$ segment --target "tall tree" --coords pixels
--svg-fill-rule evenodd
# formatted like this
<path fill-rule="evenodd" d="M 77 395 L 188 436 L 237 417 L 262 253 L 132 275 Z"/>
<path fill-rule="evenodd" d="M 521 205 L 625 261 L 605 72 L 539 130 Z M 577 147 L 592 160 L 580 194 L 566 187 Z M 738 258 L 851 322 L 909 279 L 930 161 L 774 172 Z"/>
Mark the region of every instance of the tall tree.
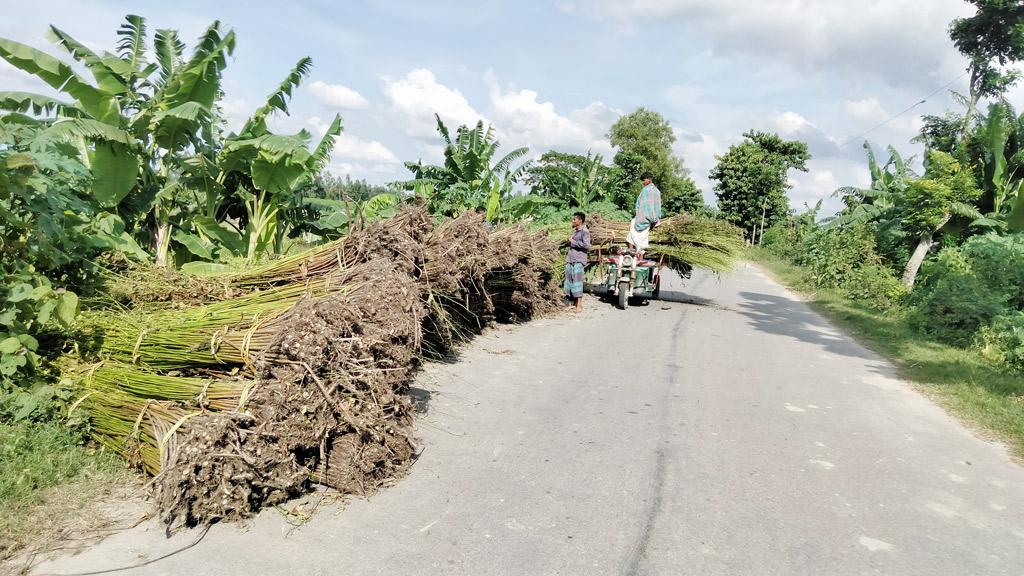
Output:
<path fill-rule="evenodd" d="M 619 183 L 618 167 L 604 166 L 601 155 L 580 155 L 548 151 L 528 170 L 525 183 L 531 186 L 531 193 L 555 199 L 567 206 L 586 210 L 592 202 L 604 200 L 609 196 L 611 189 Z"/>
<path fill-rule="evenodd" d="M 966 135 L 980 98 L 998 96 L 1020 79 L 1019 71 L 1004 71 L 999 68 L 1024 59 L 1024 4 L 1019 0 L 968 0 L 978 8 L 974 16 L 956 19 L 950 24 L 949 34 L 954 44 L 961 53 L 969 59 L 968 70 L 970 74 L 969 85 L 969 98 L 961 132 Z"/>
<path fill-rule="evenodd" d="M 718 208 L 726 219 L 746 230 L 747 237 L 753 240 L 755 230 L 761 226 L 768 227 L 786 218 L 790 212 L 785 192 L 790 186 L 787 181 L 787 172 L 791 169 L 807 171 L 806 162 L 811 158 L 806 144 L 799 141 L 786 141 L 775 134 L 753 131 L 744 133 L 744 141 L 730 147 L 724 155 L 716 157 L 719 162 L 709 175 L 710 179 L 716 181 L 714 187 L 718 200 Z"/>
<path fill-rule="evenodd" d="M 634 199 L 640 188 L 638 177 L 644 171 L 652 172 L 654 182 L 662 192 L 664 208 L 669 212 L 696 211 L 704 206 L 703 198 L 683 164 L 683 160 L 673 154 L 672 145 L 676 139 L 670 124 L 658 113 L 641 107 L 633 112 L 618 119 L 610 130 L 609 136 L 612 146 L 620 148 L 613 160 L 615 165 L 623 169 L 629 180 L 629 187 Z"/>
<path fill-rule="evenodd" d="M 904 269 L 902 280 L 905 285 L 912 288 L 921 265 L 929 250 L 935 245 L 934 236 L 957 215 L 972 217 L 977 216 L 977 209 L 971 204 L 981 195 L 970 167 L 965 167 L 950 155 L 940 151 L 930 151 L 926 156 L 926 176 L 911 181 L 905 191 L 896 197 L 894 209 L 900 216 L 900 226 L 916 239 L 916 246 Z"/>
<path fill-rule="evenodd" d="M 935 238 L 954 218 L 976 219 L 982 216 L 973 204 L 981 194 L 971 169 L 963 165 L 950 154 L 939 150 L 929 150 L 926 155 L 926 169 L 924 177 L 916 177 L 908 168 L 896 150 L 890 147 L 890 160 L 883 166 L 878 166 L 869 145 L 865 142 L 872 179 L 871 187 L 867 189 L 851 187 L 840 188 L 835 194 L 842 196 L 847 208 L 832 222 L 838 226 L 876 221 L 881 228 L 897 229 L 914 243 L 914 247 L 904 267 L 902 278 L 905 285 L 912 288 L 921 265 L 930 249 L 936 245 Z"/>
<path fill-rule="evenodd" d="M 432 212 L 454 215 L 471 208 L 487 206 L 489 214 L 496 210 L 501 198 L 510 194 L 514 183 L 524 174 L 530 163 L 526 162 L 514 167 L 515 163 L 528 153 L 528 147 L 516 148 L 498 160 L 496 156 L 499 146 L 492 127 L 486 127 L 481 120 L 473 128 L 463 125 L 457 129 L 455 137 L 451 137 L 449 129 L 435 113 L 437 129 L 445 145 L 444 164 L 440 166 L 406 162 L 405 166 L 414 174 L 414 180 L 406 185 L 428 184 L 433 190 L 429 199 Z"/>
<path fill-rule="evenodd" d="M 48 54 L 12 40 L 0 39 L 0 57 L 15 67 L 42 80 L 71 101 L 62 101 L 42 95 L 18 92 L 0 92 L 0 111 L 47 117 L 47 137 L 74 145 L 93 175 L 90 193 L 103 208 L 116 208 L 130 225 L 143 218 L 149 225 L 157 265 L 171 264 L 173 239 L 197 257 L 210 258 L 213 244 L 228 245 L 252 258 L 265 247 L 277 243 L 287 226 L 279 226 L 277 215 L 292 189 L 323 165 L 342 126 L 337 116 L 314 151 L 306 149 L 311 136 L 304 131 L 290 137 L 270 133 L 265 120 L 276 111 L 285 112 L 293 90 L 307 73 L 312 62 L 304 57 L 237 134 L 222 139 L 218 129 L 219 100 L 222 96 L 222 75 L 236 43 L 234 31 L 223 31 L 219 22 L 211 23 L 186 59 L 185 46 L 175 30 L 156 30 L 149 52 L 145 19 L 129 14 L 118 31 L 117 53 L 97 53 L 52 25 L 49 36 L 93 78 L 89 82 L 75 67 Z M 236 196 L 239 211 L 235 215 L 224 208 L 226 195 Z"/>

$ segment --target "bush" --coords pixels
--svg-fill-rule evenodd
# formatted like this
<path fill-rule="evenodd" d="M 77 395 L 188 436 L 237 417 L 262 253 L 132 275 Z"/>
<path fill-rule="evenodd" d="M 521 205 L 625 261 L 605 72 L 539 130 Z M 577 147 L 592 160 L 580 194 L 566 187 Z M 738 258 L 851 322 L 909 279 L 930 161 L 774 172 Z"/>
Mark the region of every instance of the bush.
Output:
<path fill-rule="evenodd" d="M 810 271 L 813 283 L 819 287 L 832 288 L 840 287 L 861 266 L 878 263 L 879 259 L 874 249 L 875 245 L 873 234 L 867 226 L 859 226 L 819 228 L 806 235 L 799 246 L 795 260 L 797 264 L 804 266 Z"/>
<path fill-rule="evenodd" d="M 785 224 L 776 224 L 765 231 L 761 244 L 762 248 L 771 253 L 787 260 L 794 260 L 798 252 L 797 250 L 800 240 L 799 230 L 793 226 Z"/>
<path fill-rule="evenodd" d="M 918 329 L 943 341 L 965 346 L 974 339 L 981 327 L 991 324 L 997 316 L 1019 311 L 1024 307 L 1024 235 L 1001 236 L 994 234 L 971 237 L 959 248 L 944 248 L 935 260 L 926 262 L 922 269 L 922 276 L 914 295 L 914 311 L 910 320 Z"/>
<path fill-rule="evenodd" d="M 982 355 L 989 359 L 1018 371 L 1024 371 L 1024 311 L 1017 311 L 1001 315 L 995 318 L 991 325 L 982 328 L 977 339 L 977 345 L 981 351 Z"/>
<path fill-rule="evenodd" d="M 993 233 L 974 237 L 965 242 L 961 249 L 975 274 L 984 285 L 994 292 L 1005 296 L 1007 307 L 1013 310 L 1024 310 L 1024 234 L 1001 236 Z"/>
<path fill-rule="evenodd" d="M 920 331 L 948 343 L 962 345 L 968 345 L 978 329 L 1006 310 L 1006 297 L 993 290 L 979 278 L 961 249 L 948 248 L 941 251 L 935 260 L 926 262 L 922 269 L 922 281 L 913 295 L 913 310 L 910 317 L 911 324 Z"/>
<path fill-rule="evenodd" d="M 900 305 L 908 294 L 907 288 L 890 269 L 878 264 L 869 264 L 856 269 L 846 277 L 842 287 L 846 297 L 852 300 L 863 302 L 878 310 L 888 310 Z"/>

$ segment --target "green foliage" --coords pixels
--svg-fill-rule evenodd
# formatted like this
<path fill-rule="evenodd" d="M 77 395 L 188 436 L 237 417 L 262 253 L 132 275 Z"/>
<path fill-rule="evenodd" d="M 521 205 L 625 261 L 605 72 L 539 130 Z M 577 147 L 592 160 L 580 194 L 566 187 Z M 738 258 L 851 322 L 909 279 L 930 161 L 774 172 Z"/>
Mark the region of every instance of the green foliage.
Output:
<path fill-rule="evenodd" d="M 529 168 L 524 182 L 531 186 L 532 193 L 556 200 L 567 206 L 587 211 L 592 203 L 608 200 L 613 197 L 613 189 L 622 182 L 621 168 L 604 166 L 601 155 L 588 154 L 585 156 L 551 151 L 542 155 L 540 159 Z"/>
<path fill-rule="evenodd" d="M 778 135 L 751 131 L 744 134 L 744 141 L 729 148 L 709 175 L 710 179 L 717 182 L 714 187 L 718 200 L 718 207 L 725 219 L 744 229 L 748 238 L 753 238 L 755 230 L 761 225 L 762 217 L 766 228 L 784 220 L 789 213 L 788 201 L 784 192 L 790 187 L 785 174 L 791 169 L 806 171 L 806 162 L 811 157 L 804 142 L 782 140 Z"/>
<path fill-rule="evenodd" d="M 249 259 L 281 251 L 283 242 L 296 228 L 286 217 L 294 214 L 297 204 L 291 193 L 325 165 L 342 122 L 336 116 L 317 146 L 310 151 L 310 135 L 303 130 L 294 135 L 273 135 L 267 128 L 267 117 L 276 112 L 287 113 L 288 100 L 310 70 L 311 60 L 303 57 L 236 134 L 221 134 L 222 75 L 236 44 L 235 34 L 213 21 L 187 56 L 185 46 L 174 30 L 157 30 L 152 43 L 153 64 L 148 61 L 146 21 L 130 14 L 118 31 L 117 53 L 96 53 L 54 26 L 49 36 L 92 76 L 92 82 L 78 75 L 74 67 L 38 50 L 12 41 L 0 40 L 0 56 L 16 67 L 39 78 L 71 99 L 69 103 L 31 94 L 0 93 L 0 108 L 13 112 L 52 115 L 37 121 L 48 127 L 44 135 L 76 149 L 90 168 L 92 197 L 101 205 L 127 216 L 126 230 L 137 238 L 149 240 L 158 265 L 169 265 L 173 253 L 190 258 L 215 258 L 240 255 Z M 206 225 L 213 218 L 223 232 L 195 224 L 201 217 Z"/>
<path fill-rule="evenodd" d="M 927 262 L 923 268 L 923 279 L 912 299 L 911 325 L 922 332 L 941 341 L 958 345 L 968 345 L 978 329 L 1006 310 L 1006 298 L 986 285 L 985 279 L 978 276 L 964 252 L 955 248 L 948 248 L 941 251 L 935 260 Z"/>
<path fill-rule="evenodd" d="M 976 344 L 982 355 L 998 364 L 1006 366 L 1019 372 L 1024 372 L 1024 311 L 1017 310 L 996 317 L 991 324 L 982 328 L 978 336 Z"/>
<path fill-rule="evenodd" d="M 970 204 L 980 196 L 972 171 L 964 167 L 948 153 L 937 151 L 928 151 L 925 177 L 912 180 L 903 192 L 895 198 L 895 209 L 900 213 L 902 228 L 912 235 L 918 236 L 931 233 L 940 229 L 958 212 L 970 212 Z"/>
<path fill-rule="evenodd" d="M 776 224 L 764 232 L 764 236 L 761 240 L 761 246 L 767 251 L 790 261 L 794 261 L 800 252 L 804 239 L 818 229 L 817 218 L 823 202 L 819 200 L 814 207 L 795 217 L 791 216 L 784 221 Z"/>
<path fill-rule="evenodd" d="M 845 285 L 861 266 L 878 263 L 879 259 L 874 250 L 875 245 L 872 232 L 867 226 L 857 225 L 848 227 L 817 228 L 805 234 L 798 248 L 795 263 L 806 267 L 813 282 L 818 287 L 833 288 Z"/>
<path fill-rule="evenodd" d="M 524 162 L 516 167 L 512 166 L 529 152 L 525 147 L 513 150 L 499 159 L 495 157 L 499 146 L 492 127 L 485 128 L 481 120 L 472 129 L 465 125 L 458 127 L 455 139 L 436 113 L 437 129 L 445 145 L 443 166 L 425 165 L 420 161 L 416 163 L 407 162 L 406 167 L 414 174 L 414 180 L 406 183 L 406 188 L 413 188 L 417 183 L 430 185 L 430 193 L 427 199 L 432 212 L 454 216 L 470 209 L 486 207 L 491 197 L 496 195 L 499 202 L 490 201 L 495 206 L 511 194 L 513 184 L 519 180 L 530 166 L 530 162 Z"/>
<path fill-rule="evenodd" d="M 0 423 L 0 462 L 5 463 L 0 468 L 0 508 L 7 512 L 38 501 L 40 489 L 52 486 L 74 477 L 82 470 L 92 464 L 90 456 L 81 446 L 81 437 L 63 424 L 8 424 Z"/>
<path fill-rule="evenodd" d="M 1002 296 L 1008 308 L 1024 310 L 1024 233 L 1005 236 L 991 233 L 973 237 L 966 241 L 961 248 L 976 276 L 984 282 L 987 288 Z"/>
<path fill-rule="evenodd" d="M 562 224 L 571 223 L 573 213 L 580 210 L 576 207 L 557 204 L 547 204 L 536 207 L 531 216 L 531 224 L 545 226 L 553 224 Z M 597 214 L 610 220 L 622 221 L 631 219 L 632 214 L 609 202 L 595 202 L 590 204 L 586 213 L 588 215 Z"/>
<path fill-rule="evenodd" d="M 871 263 L 856 268 L 844 278 L 842 288 L 846 297 L 852 300 L 865 303 L 876 310 L 888 310 L 900 307 L 908 294 L 908 290 L 891 269 L 880 264 Z"/>
<path fill-rule="evenodd" d="M 102 251 L 123 252 L 138 256 L 142 251 L 125 231 L 123 223 L 117 216 L 103 212 L 95 198 L 88 193 L 90 177 L 75 151 L 40 136 L 43 126 L 36 124 L 0 125 L 0 327 L 0 418 L 27 419 L 42 416 L 52 409 L 51 402 L 59 393 L 44 376 L 46 370 L 41 341 L 48 332 L 65 329 L 73 322 L 78 308 L 78 297 L 68 286 L 85 283 L 94 269 L 91 259 Z"/>
<path fill-rule="evenodd" d="M 954 45 L 969 60 L 970 86 L 972 105 L 981 97 L 998 96 L 1003 93 L 1019 79 L 1020 73 L 1014 70 L 1004 71 L 999 68 L 1024 59 L 1024 5 L 1015 0 L 968 0 L 978 8 L 974 16 L 956 19 L 951 23 L 949 33 Z"/>
<path fill-rule="evenodd" d="M 612 162 L 621 170 L 620 191 L 612 194 L 621 208 L 633 210 L 632 204 L 640 190 L 639 175 L 645 171 L 652 172 L 654 182 L 662 192 L 663 207 L 667 213 L 684 212 L 695 212 L 704 206 L 703 197 L 684 167 L 683 160 L 672 154 L 672 146 L 676 138 L 670 124 L 658 113 L 641 107 L 617 120 L 610 129 L 609 137 L 612 146 L 620 148 Z"/>

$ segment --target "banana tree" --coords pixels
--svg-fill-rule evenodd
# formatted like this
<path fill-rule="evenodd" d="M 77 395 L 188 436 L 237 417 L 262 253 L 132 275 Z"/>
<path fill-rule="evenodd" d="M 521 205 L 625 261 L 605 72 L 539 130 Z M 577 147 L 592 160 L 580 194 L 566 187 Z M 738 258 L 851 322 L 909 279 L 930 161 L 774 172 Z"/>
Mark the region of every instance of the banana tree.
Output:
<path fill-rule="evenodd" d="M 872 182 L 869 188 L 845 187 L 838 189 L 834 195 L 841 196 L 847 207 L 837 217 L 829 222 L 828 226 L 843 226 L 876 221 L 880 230 L 899 231 L 913 239 L 914 248 L 902 275 L 903 284 L 912 288 L 921 265 L 929 250 L 935 245 L 934 237 L 956 217 L 976 219 L 982 215 L 973 204 L 981 194 L 976 185 L 971 169 L 963 166 L 949 154 L 935 150 L 927 152 L 925 177 L 916 177 L 896 150 L 890 147 L 890 160 L 883 166 L 879 166 L 869 144 L 865 143 Z"/>
<path fill-rule="evenodd" d="M 238 134 L 229 135 L 217 158 L 217 164 L 221 169 L 216 181 L 223 186 L 228 179 L 234 182 L 236 199 L 241 199 L 245 212 L 234 222 L 225 218 L 218 223 L 232 228 L 241 238 L 245 257 L 251 261 L 269 250 L 279 254 L 294 225 L 280 216 L 301 200 L 295 191 L 322 170 L 328 162 L 337 136 L 342 130 L 341 115 L 336 115 L 312 151 L 308 147 L 312 139 L 310 134 L 304 130 L 294 135 L 279 135 L 271 133 L 267 126 L 267 120 L 276 110 L 288 114 L 288 102 L 293 91 L 307 74 L 312 64 L 311 58 L 303 58 L 246 122 Z M 207 213 L 206 226 L 200 226 L 200 233 L 209 233 L 210 221 L 216 215 Z"/>
<path fill-rule="evenodd" d="M 221 92 L 221 74 L 236 43 L 233 31 L 223 32 L 216 21 L 202 35 L 188 60 L 183 59 L 184 45 L 173 30 L 158 30 L 152 43 L 156 62 L 147 62 L 145 19 L 130 14 L 118 31 L 117 53 L 96 53 L 53 25 L 49 36 L 94 77 L 92 83 L 78 75 L 70 65 L 32 47 L 10 40 L 0 39 L 0 56 L 17 68 L 33 75 L 71 99 L 70 103 L 35 94 L 0 92 L 0 107 L 15 113 L 52 114 L 51 137 L 77 141 L 93 177 L 92 194 L 102 206 L 126 209 L 134 217 L 150 214 L 152 243 L 157 263 L 166 266 L 178 196 L 183 190 L 184 164 L 200 151 L 212 149 L 214 105 Z"/>
<path fill-rule="evenodd" d="M 999 230 L 1024 231 L 1024 196 L 1021 192 L 1021 170 L 1024 165 L 1024 149 L 1020 140 L 1024 135 L 1024 116 L 1017 118 L 1011 106 L 1006 103 L 991 104 L 987 115 L 980 124 L 974 137 L 980 147 L 981 183 L 984 194 L 982 203 L 989 211 L 972 222 L 973 226 Z"/>
<path fill-rule="evenodd" d="M 406 184 L 430 183 L 435 189 L 430 199 L 431 211 L 454 215 L 471 208 L 492 205 L 511 193 L 514 183 L 520 179 L 531 163 L 525 162 L 514 168 L 513 164 L 528 154 L 528 148 L 523 147 L 515 149 L 499 159 L 495 160 L 499 145 L 492 127 L 485 128 L 481 120 L 473 128 L 463 125 L 458 128 L 454 140 L 440 117 L 435 114 L 437 129 L 445 145 L 443 166 L 425 165 L 421 162 L 405 164 L 414 175 L 414 180 Z"/>
<path fill-rule="evenodd" d="M 914 286 L 917 273 L 928 251 L 935 245 L 934 236 L 956 216 L 975 218 L 980 214 L 973 204 L 981 195 L 970 168 L 962 165 L 948 153 L 931 150 L 927 155 L 927 162 L 925 176 L 912 181 L 905 191 L 896 198 L 895 208 L 898 213 L 901 227 L 916 239 L 916 245 L 905 267 L 901 280 L 909 289 Z"/>

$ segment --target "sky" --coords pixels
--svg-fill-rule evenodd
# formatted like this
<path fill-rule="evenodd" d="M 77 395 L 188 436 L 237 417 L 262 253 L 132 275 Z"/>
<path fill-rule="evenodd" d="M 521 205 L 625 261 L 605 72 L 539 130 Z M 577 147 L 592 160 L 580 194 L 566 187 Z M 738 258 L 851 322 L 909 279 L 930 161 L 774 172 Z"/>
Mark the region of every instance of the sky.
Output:
<path fill-rule="evenodd" d="M 189 47 L 213 19 L 236 31 L 238 44 L 225 72 L 225 110 L 236 127 L 260 104 L 301 57 L 311 56 L 315 66 L 290 103 L 291 115 L 275 117 L 271 127 L 282 132 L 323 131 L 337 112 L 344 118 L 344 132 L 337 140 L 329 171 L 378 183 L 409 178 L 404 161 L 438 162 L 443 152 L 432 115 L 436 112 L 451 127 L 483 120 L 494 127 L 504 150 L 527 145 L 533 158 L 549 150 L 614 156 L 606 133 L 617 118 L 641 106 L 659 112 L 671 123 L 676 135 L 675 149 L 710 204 L 715 200 L 708 174 L 720 155 L 752 128 L 807 142 L 812 156 L 807 173 L 791 172 L 790 202 L 795 211 L 823 199 L 826 214 L 840 206 L 832 194 L 840 186 L 869 184 L 863 147 L 866 138 L 880 151 L 890 144 L 906 156 L 922 154 L 921 146 L 910 142 L 920 127 L 920 115 L 960 109 L 949 90 L 967 93 L 966 61 L 953 47 L 946 32 L 951 19 L 973 14 L 973 7 L 961 0 L 533 0 L 501 1 L 419 0 L 250 2 L 41 0 L 31 2 L 0 0 L 5 17 L 0 23 L 0 36 L 60 54 L 45 36 L 51 23 L 92 48 L 113 50 L 116 29 L 128 12 L 145 16 L 149 30 L 177 28 Z M 47 88 L 0 60 L 0 89 L 48 92 Z M 1024 99 L 1024 88 L 1010 92 L 1011 103 Z"/>

